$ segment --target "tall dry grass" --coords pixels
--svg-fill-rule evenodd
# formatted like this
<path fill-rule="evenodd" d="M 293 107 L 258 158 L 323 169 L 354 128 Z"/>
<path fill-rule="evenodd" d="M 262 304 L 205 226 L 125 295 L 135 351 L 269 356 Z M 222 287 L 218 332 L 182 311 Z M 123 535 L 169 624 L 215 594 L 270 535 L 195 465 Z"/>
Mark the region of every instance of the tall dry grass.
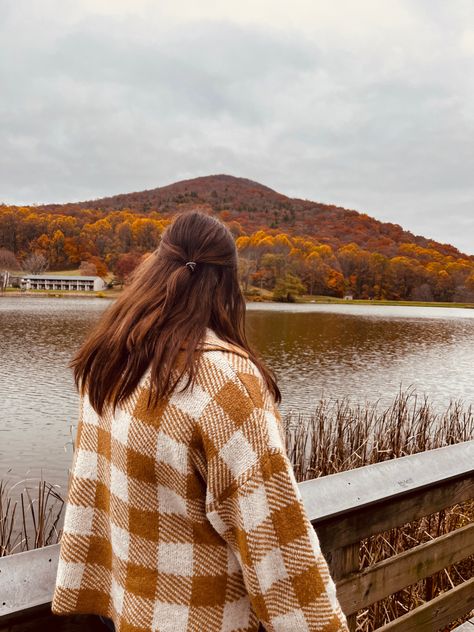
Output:
<path fill-rule="evenodd" d="M 413 388 L 400 391 L 390 405 L 383 407 L 377 402 L 368 402 L 361 404 L 352 404 L 346 399 L 329 400 L 321 399 L 311 414 L 287 414 L 283 420 L 287 442 L 287 450 L 294 467 L 296 477 L 300 481 L 327 475 L 382 461 L 473 439 L 474 435 L 474 409 L 472 404 L 467 405 L 461 400 L 452 400 L 444 410 L 436 412 L 427 395 L 419 396 Z"/>
<path fill-rule="evenodd" d="M 436 412 L 427 396 L 419 397 L 411 388 L 400 392 L 390 405 L 383 407 L 376 403 L 352 404 L 346 399 L 333 401 L 320 400 L 311 415 L 287 415 L 283 420 L 286 433 L 287 448 L 297 479 L 301 481 L 452 444 L 474 439 L 474 410 L 472 405 L 466 405 L 460 400 L 453 400 L 442 412 Z M 401 527 L 363 540 L 360 547 L 359 566 L 360 571 L 382 560 L 465 525 L 474 520 L 474 501 L 469 501 L 410 523 Z M 372 631 L 442 592 L 474 576 L 474 556 L 405 589 L 357 614 L 357 630 L 364 632 Z M 455 623 L 446 630 L 455 628 Z"/>
<path fill-rule="evenodd" d="M 53 485 L 41 479 L 33 482 L 25 479 L 9 486 L 5 481 L 0 480 L 0 557 L 6 555 L 44 546 L 58 542 L 61 533 L 58 529 L 58 525 L 61 518 L 64 501 Z M 23 489 L 17 495 L 17 486 L 24 485 Z M 12 500 L 17 496 L 17 500 Z"/>

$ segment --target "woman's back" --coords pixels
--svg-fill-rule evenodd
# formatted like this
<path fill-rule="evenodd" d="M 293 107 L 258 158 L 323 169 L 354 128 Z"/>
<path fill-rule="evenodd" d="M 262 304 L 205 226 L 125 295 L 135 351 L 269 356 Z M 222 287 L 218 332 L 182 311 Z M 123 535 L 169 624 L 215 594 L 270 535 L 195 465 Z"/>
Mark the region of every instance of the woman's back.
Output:
<path fill-rule="evenodd" d="M 306 518 L 284 450 L 283 435 L 277 412 L 257 370 L 244 351 L 218 339 L 209 328 L 195 386 L 191 392 L 175 392 L 166 403 L 151 409 L 147 407 L 149 372 L 126 405 L 99 417 L 84 398 L 71 477 L 56 588 L 51 609 L 57 614 L 94 612 L 113 619 L 117 631 L 134 630 L 257 631 L 259 618 L 273 630 L 342 630 L 333 587 L 322 557 L 317 565 L 319 547 Z"/>

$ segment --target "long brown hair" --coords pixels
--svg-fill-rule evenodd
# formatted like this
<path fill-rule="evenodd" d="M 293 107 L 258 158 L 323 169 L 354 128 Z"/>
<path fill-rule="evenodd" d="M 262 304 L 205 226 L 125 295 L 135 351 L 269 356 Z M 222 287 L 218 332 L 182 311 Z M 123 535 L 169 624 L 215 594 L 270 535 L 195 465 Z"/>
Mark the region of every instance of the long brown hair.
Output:
<path fill-rule="evenodd" d="M 132 394 L 150 365 L 151 389 L 149 406 L 169 396 L 184 373 L 189 372 L 186 388 L 195 381 L 195 362 L 200 356 L 198 346 L 208 326 L 221 338 L 244 349 L 260 371 L 276 402 L 281 402 L 281 394 L 274 375 L 250 347 L 245 334 L 245 301 L 238 282 L 237 265 L 237 251 L 232 234 L 223 222 L 210 215 L 195 211 L 178 214 L 163 232 L 159 247 L 134 271 L 130 283 L 115 302 L 108 308 L 71 362 L 76 386 L 83 395 L 87 391 L 91 406 L 101 415 L 105 405 L 111 404 L 113 409 Z M 172 378 L 178 355 L 184 346 L 183 369 L 173 383 Z M 185 264 L 190 261 L 195 262 L 194 266 Z"/>

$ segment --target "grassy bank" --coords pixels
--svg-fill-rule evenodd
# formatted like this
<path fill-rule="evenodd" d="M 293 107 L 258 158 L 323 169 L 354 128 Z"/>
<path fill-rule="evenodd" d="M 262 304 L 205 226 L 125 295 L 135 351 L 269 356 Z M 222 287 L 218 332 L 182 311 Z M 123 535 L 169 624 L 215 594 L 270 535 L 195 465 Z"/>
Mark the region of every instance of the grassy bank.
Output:
<path fill-rule="evenodd" d="M 118 297 L 121 291 L 116 289 L 109 289 L 98 291 L 82 291 L 60 290 L 29 290 L 23 291 L 13 288 L 8 288 L 4 293 L 0 293 L 0 298 L 3 296 L 24 298 L 25 297 L 60 298 L 75 298 L 79 297 L 100 298 L 108 298 L 113 299 Z"/>

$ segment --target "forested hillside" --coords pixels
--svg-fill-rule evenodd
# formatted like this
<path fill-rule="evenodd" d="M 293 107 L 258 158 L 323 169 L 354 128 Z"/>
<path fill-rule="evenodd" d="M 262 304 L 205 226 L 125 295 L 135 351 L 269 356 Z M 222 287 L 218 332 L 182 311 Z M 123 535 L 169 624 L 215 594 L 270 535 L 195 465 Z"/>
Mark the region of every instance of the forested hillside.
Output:
<path fill-rule="evenodd" d="M 241 257 L 241 278 L 245 287 L 252 285 L 270 290 L 291 287 L 294 292 L 340 296 L 350 294 L 357 298 L 373 298 L 458 301 L 474 301 L 474 257 L 462 253 L 452 246 L 412 234 L 396 224 L 380 222 L 364 213 L 306 200 L 292 199 L 250 180 L 221 175 L 193 179 L 154 189 L 83 202 L 24 207 L 0 205 L 0 268 L 15 265 L 29 271 L 77 269 L 104 275 L 110 272 L 120 279 L 126 278 L 142 257 L 156 248 L 162 232 L 175 213 L 195 209 L 214 214 L 227 223 L 235 238 Z"/>

